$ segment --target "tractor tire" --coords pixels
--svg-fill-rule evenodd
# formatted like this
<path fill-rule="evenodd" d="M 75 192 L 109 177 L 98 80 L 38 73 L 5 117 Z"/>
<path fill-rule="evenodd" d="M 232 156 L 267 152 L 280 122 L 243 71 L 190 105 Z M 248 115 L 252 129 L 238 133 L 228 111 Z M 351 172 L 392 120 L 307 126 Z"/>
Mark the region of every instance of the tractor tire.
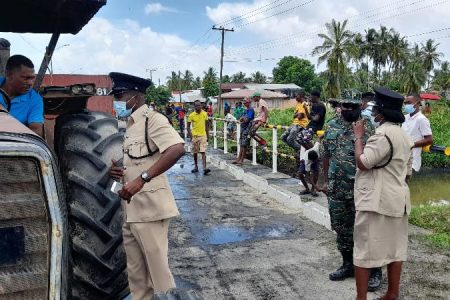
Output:
<path fill-rule="evenodd" d="M 123 132 L 119 131 L 116 119 L 106 114 L 86 111 L 81 113 L 62 115 L 57 118 L 55 128 L 55 150 L 58 156 L 63 182 L 65 187 L 69 226 L 69 273 L 67 278 L 69 289 L 68 299 L 123 299 L 128 293 L 128 286 L 126 270 L 126 258 L 123 246 L 122 230 L 123 214 L 120 197 L 110 191 L 112 180 L 109 176 L 109 169 L 113 160 L 121 160 L 122 154 Z"/>

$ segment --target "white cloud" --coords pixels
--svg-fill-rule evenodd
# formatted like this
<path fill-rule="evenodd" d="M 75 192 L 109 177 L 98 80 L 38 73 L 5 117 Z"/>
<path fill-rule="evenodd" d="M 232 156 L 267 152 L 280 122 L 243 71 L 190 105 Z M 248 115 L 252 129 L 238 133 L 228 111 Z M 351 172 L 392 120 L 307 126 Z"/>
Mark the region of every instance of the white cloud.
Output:
<path fill-rule="evenodd" d="M 178 10 L 170 7 L 165 6 L 158 2 L 159 3 L 150 3 L 146 5 L 144 10 L 147 15 L 154 14 L 158 14 L 164 12 L 170 12 L 174 13 L 179 12 Z"/>
<path fill-rule="evenodd" d="M 176 35 L 159 33 L 154 31 L 149 27 L 142 27 L 136 21 L 126 20 L 120 24 L 116 25 L 105 19 L 96 17 L 91 20 L 78 35 L 62 35 L 53 57 L 54 73 L 107 74 L 113 71 L 123 72 L 145 77 L 149 77 L 148 69 L 158 68 L 157 72 L 153 72 L 153 79 L 157 82 L 159 77 L 164 84 L 171 70 L 182 70 L 189 69 L 197 76 L 201 76 L 209 66 L 217 66 L 219 62 L 220 49 L 214 45 L 205 47 L 196 46 Z M 35 64 L 37 70 L 43 56 L 46 45 L 50 39 L 50 35 L 40 35 L 26 34 L 22 35 L 9 33 L 2 35 L 12 43 L 11 50 L 12 54 L 23 54 L 30 57 Z M 70 46 L 59 47 L 68 43 Z M 21 35 L 28 43 L 22 40 Z"/>

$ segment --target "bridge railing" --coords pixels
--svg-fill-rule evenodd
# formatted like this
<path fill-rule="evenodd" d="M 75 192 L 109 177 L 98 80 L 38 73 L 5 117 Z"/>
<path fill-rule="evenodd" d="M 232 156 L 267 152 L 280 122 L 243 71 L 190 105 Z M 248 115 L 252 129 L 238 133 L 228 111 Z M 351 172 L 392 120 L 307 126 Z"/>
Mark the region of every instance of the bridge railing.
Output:
<path fill-rule="evenodd" d="M 241 123 L 236 120 L 230 120 L 223 118 L 218 118 L 212 117 L 210 120 L 212 124 L 212 133 L 211 133 L 213 140 L 213 148 L 218 150 L 218 141 L 219 139 L 223 141 L 223 149 L 224 153 L 229 153 L 229 141 L 235 142 L 237 146 L 237 155 L 240 151 L 240 147 Z M 278 173 L 278 157 L 281 157 L 296 161 L 296 157 L 290 154 L 280 152 L 278 144 L 278 131 L 289 129 L 289 126 L 268 124 L 263 127 L 272 130 L 272 139 L 271 148 L 261 148 L 261 150 L 271 155 L 272 161 L 272 173 Z M 423 147 L 423 151 L 426 153 L 440 153 L 447 156 L 450 156 L 450 147 L 432 145 Z M 255 139 L 252 139 L 251 143 L 252 153 L 252 164 L 257 166 L 257 143 Z M 228 133 L 228 123 L 234 123 L 236 127 L 234 138 Z M 184 135 L 185 141 L 187 141 L 188 135 L 186 125 L 184 131 Z M 219 132 L 218 127 L 218 122 L 223 123 L 222 132 Z M 185 124 L 187 124 L 187 119 L 185 116 Z M 262 131 L 258 131 L 259 134 Z"/>

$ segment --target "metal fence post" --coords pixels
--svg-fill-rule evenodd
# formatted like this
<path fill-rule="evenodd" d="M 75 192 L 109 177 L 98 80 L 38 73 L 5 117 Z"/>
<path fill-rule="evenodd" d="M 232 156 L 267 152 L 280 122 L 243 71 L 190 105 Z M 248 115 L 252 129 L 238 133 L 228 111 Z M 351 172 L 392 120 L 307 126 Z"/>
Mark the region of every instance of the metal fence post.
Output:
<path fill-rule="evenodd" d="M 227 125 L 228 125 L 227 121 L 224 121 L 224 129 L 223 127 L 224 131 L 224 152 L 225 154 L 228 153 L 227 137 Z"/>
<path fill-rule="evenodd" d="M 187 131 L 188 133 L 187 128 L 187 117 L 185 114 L 184 118 L 183 123 L 184 121 L 184 138 L 186 144 L 187 141 Z"/>
<path fill-rule="evenodd" d="M 257 165 L 257 157 L 256 144 L 256 140 L 254 139 L 252 139 L 252 165 Z"/>
<path fill-rule="evenodd" d="M 213 148 L 216 149 L 217 149 L 217 122 L 215 118 L 213 118 Z"/>
<path fill-rule="evenodd" d="M 273 173 L 277 173 L 277 140 L 278 142 L 277 135 L 277 128 L 275 125 L 272 130 L 273 135 L 272 136 L 272 170 Z"/>
<path fill-rule="evenodd" d="M 241 126 L 240 122 L 237 122 L 235 123 L 236 127 L 236 134 L 237 150 L 237 155 L 239 155 L 240 149 L 240 138 Z"/>

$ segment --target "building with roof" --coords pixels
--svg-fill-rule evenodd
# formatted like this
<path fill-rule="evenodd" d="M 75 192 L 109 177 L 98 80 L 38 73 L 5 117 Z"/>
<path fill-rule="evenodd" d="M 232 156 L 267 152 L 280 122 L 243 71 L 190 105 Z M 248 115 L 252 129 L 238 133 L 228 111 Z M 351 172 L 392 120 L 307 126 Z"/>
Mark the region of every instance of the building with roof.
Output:
<path fill-rule="evenodd" d="M 252 96 L 255 91 L 259 91 L 261 94 L 261 98 L 265 100 L 268 104 L 269 108 L 278 108 L 280 109 L 290 107 L 290 103 L 289 98 L 286 94 L 265 90 L 243 89 L 236 90 L 226 93 L 222 94 L 221 97 L 223 102 L 227 102 L 232 106 L 230 107 L 235 107 L 236 103 Z"/>
<path fill-rule="evenodd" d="M 272 84 L 274 83 L 266 84 L 261 84 L 249 83 L 244 85 L 246 89 L 262 91 L 263 90 L 265 90 L 275 92 L 282 93 L 286 95 L 290 98 L 294 98 L 301 90 L 302 92 L 302 88 L 297 85 L 292 83 L 286 84 Z"/>

